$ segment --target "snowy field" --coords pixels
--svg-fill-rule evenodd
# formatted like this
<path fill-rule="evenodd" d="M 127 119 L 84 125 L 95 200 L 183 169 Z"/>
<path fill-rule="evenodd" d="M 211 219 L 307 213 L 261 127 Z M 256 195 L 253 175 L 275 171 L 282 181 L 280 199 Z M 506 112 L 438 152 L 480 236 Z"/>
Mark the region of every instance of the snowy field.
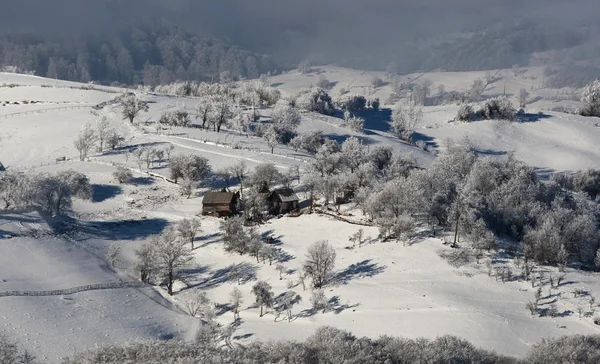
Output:
<path fill-rule="evenodd" d="M 407 246 L 393 242 L 369 242 L 353 249 L 348 239 L 360 227 L 319 214 L 274 219 L 259 228 L 261 233 L 275 237 L 287 260 L 283 263 L 289 271 L 280 279 L 274 265 L 224 251 L 217 218 L 202 218 L 202 232 L 197 239 L 193 265 L 185 274 L 190 286 L 205 290 L 213 303 L 225 305 L 234 284 L 225 278 L 233 265 L 244 267 L 248 278 L 240 287 L 245 299 L 240 314 L 242 323 L 233 336 L 235 342 L 276 339 L 305 339 L 323 324 L 350 330 L 355 335 L 376 337 L 382 335 L 431 338 L 447 334 L 461 336 L 478 346 L 504 354 L 521 355 L 542 338 L 570 334 L 598 333 L 591 317 L 579 317 L 577 310 L 588 305 L 585 297 L 574 298 L 573 290 L 580 289 L 592 295 L 600 294 L 599 276 L 568 270 L 563 285 L 547 295 L 548 283 L 543 281 L 542 309 L 557 299 L 558 317 L 532 317 L 525 305 L 538 289 L 527 282 L 514 281 L 503 283 L 489 275 L 484 261 L 455 268 L 439 256 L 438 251 L 447 249 L 442 240 L 426 236 L 416 237 Z M 114 99 L 117 93 L 77 89 L 78 84 L 29 76 L 0 74 L 0 84 L 17 84 L 21 87 L 0 87 L 0 101 L 36 100 L 42 103 L 0 106 L 0 161 L 9 168 L 46 172 L 73 169 L 87 174 L 94 189 L 92 201 L 75 201 L 73 210 L 75 233 L 56 231 L 56 221 L 36 214 L 0 213 L 0 292 L 16 290 L 54 290 L 94 284 L 133 280 L 127 273 L 136 249 L 170 224 L 201 212 L 201 196 L 180 197 L 178 187 L 161 179 L 170 172 L 163 162 L 150 168 L 157 179 L 141 171 L 128 149 L 141 146 L 166 147 L 169 143 L 175 147 L 173 152 L 206 156 L 216 172 L 243 159 L 250 168 L 269 161 L 282 170 L 292 165 L 304 166 L 310 155 L 279 145 L 273 155 L 263 140 L 233 132 L 217 133 L 194 128 L 175 128 L 157 133 L 153 123 L 170 104 L 183 103 L 190 112 L 195 108 L 195 99 L 139 93 L 150 105 L 150 113 L 142 114 L 140 126 L 122 120 L 118 106 L 110 104 L 97 111 L 92 106 Z M 133 339 L 168 338 L 192 339 L 199 323 L 177 307 L 177 296 L 187 288 L 178 284 L 174 298 L 168 298 L 162 289 L 134 288 L 95 290 L 62 296 L 38 297 L 0 297 L 0 331 L 11 335 L 32 352 L 50 363 L 59 362 L 58 353 L 69 353 L 104 343 L 118 343 Z M 445 138 L 467 139 L 480 154 L 503 157 L 512 153 L 542 173 L 600 167 L 600 130 L 593 119 L 552 112 L 536 121 L 525 123 L 486 121 L 463 124 L 452 123 L 457 106 L 426 107 L 424 125 L 417 131 L 435 150 Z M 327 240 L 337 249 L 336 280 L 324 290 L 333 308 L 328 313 L 310 313 L 310 291 L 303 291 L 298 274 L 308 246 L 318 240 Z M 391 137 L 387 132 L 388 111 L 366 115 L 366 131 L 361 136 L 336 124 L 335 120 L 304 114 L 299 131 L 322 130 L 324 134 L 339 140 L 356 134 L 369 146 L 385 144 L 414 155 L 423 166 L 433 161 L 434 155 Z M 103 115 L 124 136 L 126 146 L 110 152 L 92 155 L 89 162 L 76 162 L 79 155 L 72 142 L 86 122 L 94 122 Z M 270 312 L 261 318 L 250 289 L 257 279 L 271 283 L 276 296 L 288 290 L 288 285 L 303 298 L 294 308 L 292 323 Z M 385 100 L 390 94 L 389 86 L 370 91 L 369 81 L 375 74 L 385 80 L 385 75 L 330 67 L 324 73 L 335 84 L 332 95 L 341 87 Z M 531 68 L 524 73 L 536 79 L 514 77 L 511 70 L 499 71 L 504 78 L 486 91 L 486 95 L 501 93 L 504 88 L 513 95 L 522 87 L 537 86 L 541 81 L 541 69 Z M 485 73 L 435 73 L 403 76 L 408 80 L 423 76 L 450 89 L 463 89 Z M 293 72 L 273 77 L 270 81 L 286 96 L 317 82 L 317 76 Z M 121 186 L 113 179 L 114 162 L 132 168 L 136 182 Z M 111 243 L 121 246 L 124 261 L 113 270 L 106 261 L 105 253 Z M 551 107 L 550 102 L 539 100 L 529 105 L 527 111 L 533 114 Z M 218 321 L 225 325 L 232 323 L 232 312 L 218 309 Z M 378 234 L 376 227 L 362 227 L 373 241 Z M 63 157 L 74 160 L 56 164 L 56 159 Z M 265 109 L 260 114 L 267 119 L 271 110 Z M 216 186 L 202 186 L 200 193 Z M 554 268 L 544 268 L 547 277 Z"/>

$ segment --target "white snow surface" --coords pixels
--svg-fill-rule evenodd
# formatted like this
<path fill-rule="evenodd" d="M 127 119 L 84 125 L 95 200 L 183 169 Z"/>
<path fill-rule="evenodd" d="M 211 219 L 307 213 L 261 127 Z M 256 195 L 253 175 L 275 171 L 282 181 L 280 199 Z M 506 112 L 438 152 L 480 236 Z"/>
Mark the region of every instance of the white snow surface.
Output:
<path fill-rule="evenodd" d="M 304 339 L 322 325 L 331 325 L 374 338 L 381 335 L 433 338 L 445 334 L 457 335 L 481 347 L 512 355 L 521 355 L 542 338 L 577 333 L 598 333 L 590 317 L 578 317 L 577 308 L 589 306 L 585 298 L 575 298 L 572 291 L 578 287 L 596 296 L 600 291 L 598 276 L 568 270 L 564 285 L 540 302 L 546 309 L 559 292 L 562 298 L 556 303 L 562 317 L 532 317 L 525 308 L 537 288 L 520 281 L 502 283 L 488 276 L 485 264 L 472 263 L 456 269 L 437 255 L 439 249 L 447 249 L 437 237 L 416 237 L 408 247 L 392 242 L 374 242 L 352 249 L 347 238 L 361 227 L 316 214 L 272 220 L 259 229 L 278 238 L 289 260 L 282 264 L 292 271 L 280 280 L 275 267 L 251 257 L 224 252 L 217 218 L 202 218 L 202 232 L 197 239 L 194 264 L 187 278 L 193 287 L 205 290 L 214 303 L 224 305 L 234 284 L 225 277 L 230 265 L 243 263 L 251 278 L 239 287 L 244 294 L 241 325 L 234 335 L 234 342 L 277 339 Z M 193 153 L 207 157 L 216 171 L 243 159 L 250 168 L 268 161 L 283 169 L 295 163 L 301 166 L 312 157 L 279 145 L 272 155 L 263 140 L 231 132 L 218 133 L 196 129 L 175 128 L 157 133 L 152 124 L 166 107 L 180 102 L 193 111 L 195 99 L 140 93 L 150 103 L 150 113 L 141 115 L 141 125 L 134 126 L 121 119 L 119 108 L 112 104 L 95 111 L 91 106 L 113 99 L 117 94 L 103 91 L 78 89 L 79 84 L 23 75 L 0 74 L 0 84 L 17 84 L 21 87 L 0 87 L 0 101 L 12 101 L 0 109 L 0 160 L 6 167 L 47 173 L 71 168 L 88 174 L 96 194 L 92 201 L 75 201 L 73 215 L 79 229 L 76 234 L 65 235 L 55 232 L 56 221 L 34 213 L 1 213 L 0 223 L 0 291 L 61 289 L 90 284 L 133 280 L 126 268 L 133 262 L 134 251 L 169 224 L 201 212 L 201 194 L 214 186 L 204 186 L 190 200 L 179 196 L 177 186 L 139 171 L 133 156 L 127 156 L 129 147 L 146 145 L 162 147 L 172 143 L 176 153 Z M 12 336 L 45 361 L 59 363 L 59 356 L 106 343 L 120 343 L 135 339 L 193 338 L 198 322 L 177 307 L 177 295 L 186 288 L 179 284 L 174 298 L 165 297 L 164 288 L 131 288 L 90 291 L 65 296 L 35 297 L 0 297 L 0 331 Z M 460 124 L 452 122 L 457 106 L 425 107 L 425 120 L 418 132 L 437 148 L 446 137 L 461 140 L 467 135 L 470 143 L 483 154 L 502 157 L 509 153 L 544 172 L 600 167 L 600 130 L 593 119 L 555 112 L 530 124 L 489 121 Z M 298 273 L 308 246 L 318 240 L 327 240 L 337 249 L 336 280 L 325 288 L 326 297 L 335 300 L 334 309 L 326 313 L 309 314 L 311 292 L 298 285 Z M 96 121 L 102 115 L 125 137 L 127 147 L 92 156 L 88 162 L 55 163 L 57 157 L 78 158 L 72 141 L 85 123 Z M 289 279 L 303 299 L 293 310 L 296 317 L 290 322 L 269 312 L 261 318 L 250 291 L 257 278 L 271 283 L 276 296 L 286 291 Z M 388 144 L 416 156 L 426 166 L 435 156 L 397 140 L 385 132 L 385 116 L 373 115 L 362 138 L 367 145 Z M 326 76 L 339 86 L 359 90 L 368 86 L 372 73 L 330 67 L 324 68 Z M 304 114 L 300 131 L 321 130 L 332 137 L 341 138 L 356 134 L 338 124 L 338 120 Z M 463 89 L 483 73 L 433 73 L 406 77 L 426 77 L 451 89 Z M 271 78 L 273 83 L 288 96 L 316 81 L 316 75 L 305 76 L 293 72 Z M 138 184 L 118 185 L 112 176 L 114 162 L 132 168 Z M 104 257 L 108 245 L 119 244 L 123 252 L 123 264 L 112 270 Z M 512 93 L 533 80 L 513 78 L 508 71 L 501 71 Z M 154 175 L 169 177 L 164 163 L 151 168 Z M 221 312 L 217 321 L 228 325 L 232 320 L 232 312 Z M 369 95 L 387 98 L 389 85 Z M 373 227 L 363 227 L 368 237 L 375 238 L 379 232 Z M 15 105 L 11 102 L 25 100 L 42 102 Z M 542 100 L 527 112 L 546 107 Z M 539 75 L 540 69 L 529 69 L 530 75 Z M 501 82 L 485 93 L 497 92 Z M 268 119 L 269 109 L 260 111 Z"/>

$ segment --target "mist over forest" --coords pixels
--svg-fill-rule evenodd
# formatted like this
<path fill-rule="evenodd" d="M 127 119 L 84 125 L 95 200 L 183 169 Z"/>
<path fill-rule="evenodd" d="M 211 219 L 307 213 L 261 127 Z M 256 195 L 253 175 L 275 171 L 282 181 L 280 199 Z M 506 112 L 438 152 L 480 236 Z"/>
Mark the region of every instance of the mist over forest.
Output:
<path fill-rule="evenodd" d="M 600 43 L 595 19 L 600 15 L 600 4 L 592 0 L 427 0 L 377 0 L 368 2 L 357 0 L 296 1 L 288 0 L 224 0 L 220 1 L 190 0 L 161 1 L 157 0 L 5 0 L 0 13 L 0 65 L 16 67 L 23 72 L 32 71 L 39 75 L 86 82 L 92 80 L 103 83 L 140 84 L 156 84 L 183 80 L 214 81 L 225 71 L 233 80 L 239 77 L 254 78 L 261 74 L 294 68 L 303 59 L 316 64 L 333 64 L 367 70 L 391 70 L 398 73 L 433 70 L 462 71 L 508 68 L 514 66 L 586 63 L 580 66 L 596 66 L 600 53 Z"/>

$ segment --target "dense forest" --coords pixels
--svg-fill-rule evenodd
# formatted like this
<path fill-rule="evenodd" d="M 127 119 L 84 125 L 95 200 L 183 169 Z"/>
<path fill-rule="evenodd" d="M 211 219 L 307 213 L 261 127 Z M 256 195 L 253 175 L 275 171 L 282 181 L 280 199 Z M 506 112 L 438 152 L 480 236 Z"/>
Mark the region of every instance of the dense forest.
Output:
<path fill-rule="evenodd" d="M 70 37 L 46 37 L 39 34 L 25 33 L 0 35 L 0 66 L 15 67 L 21 72 L 33 72 L 37 75 L 54 78 L 85 82 L 93 81 L 108 84 L 112 83 L 127 84 L 143 84 L 151 86 L 182 80 L 209 81 L 219 81 L 219 78 L 255 78 L 276 68 L 272 57 L 253 53 L 227 44 L 221 41 L 188 33 L 178 27 L 164 21 L 153 21 L 129 27 L 119 31 L 86 36 L 79 39 Z"/>

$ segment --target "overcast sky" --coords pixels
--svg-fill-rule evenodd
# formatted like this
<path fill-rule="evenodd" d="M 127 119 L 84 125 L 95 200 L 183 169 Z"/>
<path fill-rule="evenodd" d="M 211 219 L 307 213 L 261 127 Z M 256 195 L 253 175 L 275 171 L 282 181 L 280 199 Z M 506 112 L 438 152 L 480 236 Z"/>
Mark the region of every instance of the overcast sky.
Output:
<path fill-rule="evenodd" d="M 0 26 L 3 30 L 40 31 L 46 33 L 78 35 L 90 32 L 102 32 L 153 17 L 163 17 L 199 34 L 213 35 L 252 50 L 273 53 L 318 53 L 336 49 L 381 47 L 398 41 L 415 39 L 484 27 L 501 21 L 526 18 L 556 24 L 572 24 L 600 17 L 600 0 L 2 0 L 0 15 Z"/>

